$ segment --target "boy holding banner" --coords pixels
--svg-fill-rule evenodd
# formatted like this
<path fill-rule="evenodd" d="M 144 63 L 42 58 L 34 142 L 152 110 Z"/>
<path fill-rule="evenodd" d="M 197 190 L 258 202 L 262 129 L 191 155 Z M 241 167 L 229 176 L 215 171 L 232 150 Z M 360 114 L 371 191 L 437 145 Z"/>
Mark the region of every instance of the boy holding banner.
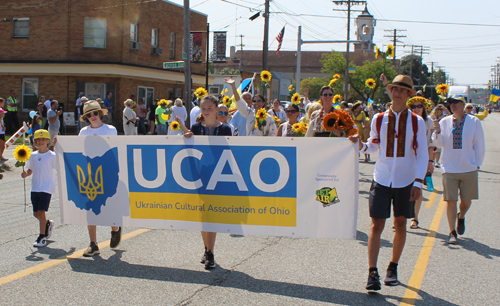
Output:
<path fill-rule="evenodd" d="M 392 106 L 385 112 L 378 114 L 372 119 L 370 137 L 366 143 L 360 142 L 359 147 L 361 153 L 370 154 L 380 151 L 375 167 L 372 184 L 370 189 L 369 208 L 372 223 L 368 241 L 369 276 L 366 287 L 367 290 L 381 290 L 380 278 L 377 268 L 377 262 L 380 246 L 380 238 L 385 225 L 386 219 L 390 217 L 391 204 L 393 206 L 395 231 L 392 259 L 389 265 L 384 283 L 388 286 L 394 286 L 399 284 L 397 276 L 397 266 L 403 250 L 406 238 L 406 223 L 408 218 L 413 218 L 415 213 L 414 209 L 415 201 L 421 194 L 421 186 L 426 173 L 428 158 L 426 131 L 425 123 L 422 118 L 408 111 L 406 105 L 407 99 L 416 94 L 410 76 L 397 75 L 392 84 L 385 85 L 392 98 Z"/>

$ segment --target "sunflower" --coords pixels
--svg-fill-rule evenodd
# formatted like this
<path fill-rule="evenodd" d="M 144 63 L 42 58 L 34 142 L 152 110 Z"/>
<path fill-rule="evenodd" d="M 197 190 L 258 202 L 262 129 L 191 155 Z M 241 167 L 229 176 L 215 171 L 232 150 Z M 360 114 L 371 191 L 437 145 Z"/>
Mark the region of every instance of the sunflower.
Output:
<path fill-rule="evenodd" d="M 261 108 L 256 114 L 256 119 L 260 121 L 265 120 L 267 118 L 268 114 L 264 108 Z"/>
<path fill-rule="evenodd" d="M 230 106 L 232 102 L 231 101 L 229 97 L 228 96 L 224 96 L 223 99 L 223 104 L 228 107 Z"/>
<path fill-rule="evenodd" d="M 292 91 L 293 89 L 293 84 L 291 84 L 288 88 L 289 91 Z"/>
<path fill-rule="evenodd" d="M 348 129 L 347 137 L 355 135 L 358 133 L 357 129 L 353 128 L 349 130 Z"/>
<path fill-rule="evenodd" d="M 271 81 L 272 77 L 271 73 L 268 71 L 266 70 L 262 70 L 260 76 L 261 74 L 261 79 L 262 81 L 267 83 Z"/>
<path fill-rule="evenodd" d="M 306 123 L 301 122 L 300 131 L 303 135 L 305 135 L 307 131 L 308 127 L 308 124 Z"/>
<path fill-rule="evenodd" d="M 341 101 L 342 100 L 342 96 L 340 94 L 336 94 L 338 95 L 335 95 L 333 99 L 333 103 L 335 104 Z"/>
<path fill-rule="evenodd" d="M 376 86 L 376 81 L 372 78 L 370 78 L 365 81 L 365 85 L 371 89 L 374 89 Z"/>
<path fill-rule="evenodd" d="M 434 107 L 434 104 L 432 100 L 428 99 L 425 100 L 427 100 L 426 102 L 428 103 L 424 104 L 426 107 L 427 113 L 430 113 Z"/>
<path fill-rule="evenodd" d="M 418 102 L 424 105 L 424 107 L 427 103 L 427 99 L 423 97 L 416 96 L 409 99 L 408 100 L 406 104 L 409 109 L 411 108 L 411 104 L 412 105 L 417 102 Z"/>
<path fill-rule="evenodd" d="M 176 131 L 180 131 L 181 129 L 179 122 L 175 121 L 173 121 L 170 125 L 171 130 Z"/>
<path fill-rule="evenodd" d="M 160 106 L 164 105 L 166 106 L 170 105 L 169 104 L 168 100 L 164 99 L 161 99 L 158 103 L 157 105 Z"/>
<path fill-rule="evenodd" d="M 19 162 L 24 164 L 30 158 L 31 154 L 31 149 L 25 145 L 21 145 L 15 148 L 13 155 L 14 154 L 15 159 Z"/>
<path fill-rule="evenodd" d="M 205 88 L 201 87 L 199 87 L 199 89 L 198 87 L 194 93 L 197 97 L 199 99 L 204 98 L 202 97 L 208 96 L 208 92 Z"/>
<path fill-rule="evenodd" d="M 356 126 L 353 120 L 350 115 L 346 112 L 342 110 L 335 110 L 336 115 L 337 113 L 338 118 L 334 126 L 335 129 L 339 129 L 347 131 L 352 129 Z"/>
<path fill-rule="evenodd" d="M 258 121 L 256 121 L 255 124 L 255 129 L 258 129 L 259 125 L 258 127 Z"/>
<path fill-rule="evenodd" d="M 328 131 L 332 131 L 335 127 L 336 124 L 339 118 L 339 116 L 337 112 L 333 112 L 328 114 L 324 117 L 322 125 L 322 129 Z"/>
<path fill-rule="evenodd" d="M 340 74 L 337 74 L 333 75 L 333 78 L 336 79 L 340 79 L 341 75 L 340 77 Z"/>
<path fill-rule="evenodd" d="M 301 133 L 301 123 L 296 123 L 292 125 L 292 132 L 293 132 L 297 135 L 299 133 Z"/>
<path fill-rule="evenodd" d="M 169 116 L 170 117 L 168 114 L 162 113 L 161 115 L 161 119 L 163 119 L 165 121 L 169 120 Z"/>
<path fill-rule="evenodd" d="M 448 85 L 443 83 L 444 84 L 441 84 L 437 85 L 436 90 L 437 93 L 442 95 L 446 95 L 448 92 L 449 87 Z"/>
<path fill-rule="evenodd" d="M 380 55 L 380 51 L 376 45 L 375 47 L 375 59 L 377 59 Z"/>
<path fill-rule="evenodd" d="M 291 101 L 292 103 L 296 105 L 300 104 L 301 100 L 302 100 L 300 94 L 298 93 L 296 93 L 292 96 Z"/>
<path fill-rule="evenodd" d="M 393 58 L 395 54 L 394 53 L 394 46 L 390 44 L 388 44 L 387 47 L 386 52 L 386 56 L 392 58 Z"/>
<path fill-rule="evenodd" d="M 274 121 L 277 126 L 279 126 L 281 124 L 281 120 L 276 116 L 273 116 Z"/>
<path fill-rule="evenodd" d="M 328 86 L 332 87 L 337 81 L 339 79 L 334 79 L 336 78 L 332 79 L 329 83 Z"/>

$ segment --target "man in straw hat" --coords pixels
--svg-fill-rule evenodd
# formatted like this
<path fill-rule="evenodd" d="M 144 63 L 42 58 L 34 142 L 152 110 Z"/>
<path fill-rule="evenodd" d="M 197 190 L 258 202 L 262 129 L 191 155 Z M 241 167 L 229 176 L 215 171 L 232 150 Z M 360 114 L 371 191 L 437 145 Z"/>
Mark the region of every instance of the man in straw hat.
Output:
<path fill-rule="evenodd" d="M 406 236 L 406 223 L 408 218 L 413 218 L 415 200 L 421 196 L 421 186 L 426 173 L 428 158 L 426 132 L 425 124 L 422 118 L 408 111 L 406 105 L 407 99 L 416 94 L 410 76 L 397 75 L 392 83 L 386 86 L 392 97 L 392 105 L 387 111 L 374 116 L 371 125 L 370 137 L 366 143 L 359 142 L 360 153 L 369 154 L 381 151 L 375 165 L 372 184 L 370 188 L 369 209 L 372 222 L 368 242 L 369 275 L 366 290 L 381 290 L 380 278 L 377 268 L 377 262 L 380 246 L 380 238 L 387 218 L 390 218 L 390 210 L 392 204 L 394 215 L 395 234 L 394 238 L 392 258 L 384 281 L 385 285 L 392 286 L 399 284 L 397 276 L 397 266 L 405 244 Z"/>
<path fill-rule="evenodd" d="M 90 125 L 83 127 L 80 131 L 79 136 L 117 136 L 117 131 L 114 126 L 103 123 L 103 118 L 107 113 L 107 109 L 102 109 L 98 101 L 90 100 L 83 105 L 83 113 L 80 118 L 81 121 L 90 123 Z M 90 257 L 94 255 L 100 254 L 99 248 L 97 242 L 96 225 L 88 225 L 88 229 L 91 243 L 83 255 L 87 257 Z M 122 227 L 112 227 L 111 235 L 110 248 L 117 248 L 121 240 L 122 231 Z"/>
<path fill-rule="evenodd" d="M 434 119 L 434 131 L 432 135 L 432 140 L 436 146 L 442 148 L 442 169 L 443 193 L 444 199 L 447 203 L 447 215 L 450 231 L 449 237 L 447 242 L 450 244 L 457 244 L 457 233 L 462 236 L 465 231 L 465 216 L 471 205 L 471 201 L 478 198 L 478 170 L 484 160 L 485 154 L 485 141 L 484 132 L 480 120 L 474 116 L 466 114 L 464 108 L 466 101 L 464 97 L 459 95 L 453 95 L 447 100 L 454 115 L 445 117 L 440 121 Z M 459 190 L 460 192 L 460 209 L 457 215 L 457 205 Z"/>

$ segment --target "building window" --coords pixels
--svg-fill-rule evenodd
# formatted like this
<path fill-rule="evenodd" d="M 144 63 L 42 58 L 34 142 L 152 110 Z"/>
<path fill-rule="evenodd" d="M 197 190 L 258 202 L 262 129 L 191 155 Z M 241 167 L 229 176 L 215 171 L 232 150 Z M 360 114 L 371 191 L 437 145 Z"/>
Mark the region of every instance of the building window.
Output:
<path fill-rule="evenodd" d="M 154 87 L 148 87 L 138 86 L 138 91 L 137 98 L 139 99 L 143 99 L 147 108 L 149 109 L 149 108 L 154 102 Z"/>
<path fill-rule="evenodd" d="M 158 39 L 158 29 L 152 29 L 152 36 L 151 43 L 152 47 L 157 47 L 159 46 Z"/>
<path fill-rule="evenodd" d="M 131 24 L 130 27 L 130 41 L 133 42 L 137 42 L 138 40 L 138 24 Z"/>
<path fill-rule="evenodd" d="M 171 59 L 175 59 L 175 33 L 171 33 L 170 38 L 170 57 Z"/>
<path fill-rule="evenodd" d="M 90 100 L 95 100 L 98 98 L 100 98 L 104 100 L 106 91 L 106 84 L 104 83 L 85 83 L 85 91 L 86 97 Z"/>
<path fill-rule="evenodd" d="M 28 111 L 34 109 L 36 109 L 38 101 L 38 92 L 39 86 L 38 79 L 36 78 L 23 78 L 22 89 L 22 107 L 23 111 Z"/>
<path fill-rule="evenodd" d="M 209 89 L 209 93 L 213 95 L 219 95 L 220 91 L 220 88 L 217 86 L 210 86 Z"/>
<path fill-rule="evenodd" d="M 106 30 L 107 24 L 106 19 L 94 18 L 87 18 L 86 16 L 84 23 L 84 47 L 89 48 L 106 48 Z"/>
<path fill-rule="evenodd" d="M 13 27 L 13 37 L 29 37 L 29 18 L 14 18 Z"/>

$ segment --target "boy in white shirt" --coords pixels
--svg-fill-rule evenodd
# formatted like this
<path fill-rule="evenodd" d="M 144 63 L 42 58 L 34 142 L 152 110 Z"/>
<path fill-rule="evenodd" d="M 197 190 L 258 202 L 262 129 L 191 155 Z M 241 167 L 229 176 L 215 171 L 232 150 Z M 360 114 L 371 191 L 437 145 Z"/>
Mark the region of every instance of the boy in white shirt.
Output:
<path fill-rule="evenodd" d="M 35 131 L 34 141 L 39 150 L 34 152 L 26 164 L 26 170 L 20 175 L 25 178 L 33 174 L 31 193 L 31 201 L 33 206 L 34 216 L 39 220 L 40 228 L 40 235 L 32 246 L 39 247 L 43 247 L 47 245 L 47 241 L 51 236 L 54 220 L 46 220 L 46 213 L 49 207 L 52 194 L 55 194 L 56 176 L 56 156 L 54 152 L 49 150 L 50 138 L 49 131 L 42 129 Z"/>

